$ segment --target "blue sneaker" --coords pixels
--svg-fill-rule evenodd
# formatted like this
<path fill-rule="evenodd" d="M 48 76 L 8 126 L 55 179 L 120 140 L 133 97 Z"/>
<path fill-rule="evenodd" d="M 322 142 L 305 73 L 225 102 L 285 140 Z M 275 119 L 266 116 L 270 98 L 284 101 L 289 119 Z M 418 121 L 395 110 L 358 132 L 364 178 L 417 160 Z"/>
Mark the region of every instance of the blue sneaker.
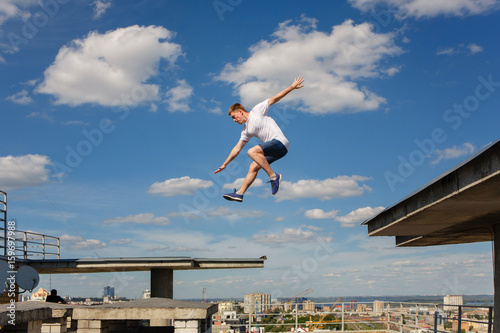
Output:
<path fill-rule="evenodd" d="M 233 201 L 242 202 L 243 200 L 243 195 L 241 195 L 236 193 L 237 191 L 238 190 L 234 189 L 234 193 L 232 193 L 224 194 L 223 196 L 226 200 Z"/>
<path fill-rule="evenodd" d="M 282 177 L 282 175 L 276 173 L 276 177 L 277 176 L 275 180 L 270 180 L 271 185 L 272 189 L 272 195 L 274 195 L 278 192 L 280 188 L 280 184 Z"/>

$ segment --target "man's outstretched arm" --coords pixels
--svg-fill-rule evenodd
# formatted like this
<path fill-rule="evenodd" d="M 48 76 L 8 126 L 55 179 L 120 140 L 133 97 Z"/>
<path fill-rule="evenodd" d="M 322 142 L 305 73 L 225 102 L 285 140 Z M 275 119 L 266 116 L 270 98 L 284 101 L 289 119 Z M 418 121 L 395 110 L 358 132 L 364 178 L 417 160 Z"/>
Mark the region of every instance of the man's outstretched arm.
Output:
<path fill-rule="evenodd" d="M 222 166 L 220 166 L 215 172 L 214 170 L 214 174 L 218 173 L 225 169 L 228 164 L 238 156 L 238 155 L 244 146 L 246 145 L 247 141 L 244 141 L 240 140 L 233 148 L 225 161 Z"/>
<path fill-rule="evenodd" d="M 302 88 L 303 87 L 302 83 L 304 82 L 304 78 L 302 76 L 298 76 L 300 77 L 295 78 L 294 82 L 290 86 L 274 96 L 274 97 L 269 98 L 269 105 L 272 105 L 276 103 L 284 97 L 290 92 L 293 90 Z"/>

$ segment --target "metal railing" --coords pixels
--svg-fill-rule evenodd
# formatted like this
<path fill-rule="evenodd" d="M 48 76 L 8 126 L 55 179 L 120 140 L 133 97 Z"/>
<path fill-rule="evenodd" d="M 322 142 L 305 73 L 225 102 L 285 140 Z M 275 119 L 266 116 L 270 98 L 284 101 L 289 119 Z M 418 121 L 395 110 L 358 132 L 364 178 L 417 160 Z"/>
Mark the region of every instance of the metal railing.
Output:
<path fill-rule="evenodd" d="M 445 304 L 442 309 L 447 309 L 448 315 L 443 316 L 441 313 L 435 312 L 434 317 L 434 325 L 433 332 L 446 332 L 448 331 L 438 329 L 438 323 L 443 323 L 443 329 L 446 323 L 450 323 L 452 328 L 456 327 L 455 331 L 460 333 L 461 331 L 469 332 L 472 325 L 474 332 L 478 331 L 473 326 L 478 326 L 488 333 L 493 332 L 493 306 L 479 306 L 449 305 Z M 481 309 L 482 314 L 477 314 L 475 309 Z M 485 320 L 480 320 L 484 317 Z M 453 309 L 453 312 L 449 309 Z M 456 322 L 456 325 L 452 324 Z"/>
<path fill-rule="evenodd" d="M 0 226 L 3 225 L 3 239 L 7 240 L 7 193 L 2 191 L 0 191 Z M 5 257 L 6 255 L 7 257 L 7 244 L 6 241 L 2 242 L 4 250 L 3 252 Z"/>
<path fill-rule="evenodd" d="M 228 312 L 219 315 L 218 323 L 212 325 L 212 333 L 255 333 L 284 332 L 291 333 L 320 331 L 383 332 L 417 333 L 428 332 L 442 333 L 469 331 L 469 326 L 465 327 L 465 322 L 475 325 L 472 332 L 485 333 L 491 333 L 493 325 L 493 308 L 488 306 L 457 306 L 457 310 L 444 312 L 442 304 L 428 303 L 412 303 L 375 301 L 375 302 L 315 303 L 311 302 L 291 304 L 287 303 L 255 304 L 240 304 L 239 311 Z M 483 320 L 468 318 L 473 314 L 481 313 L 488 320 Z M 449 323 L 457 320 L 458 326 Z"/>
<path fill-rule="evenodd" d="M 15 255 L 17 258 L 30 259 L 45 259 L 48 257 L 56 257 L 60 260 L 60 238 L 33 232 L 16 230 L 13 237 L 2 236 L 3 240 L 2 242 L 5 254 L 7 250 L 9 241 L 14 241 Z M 3 235 L 7 235 L 4 232 Z"/>
<path fill-rule="evenodd" d="M 0 229 L 0 248 L 3 248 L 3 255 L 7 257 L 15 254 L 16 258 L 30 259 L 39 258 L 46 259 L 47 256 L 57 256 L 57 259 L 60 259 L 60 239 L 56 237 L 28 231 L 22 231 L 16 230 L 15 226 L 14 221 L 7 221 L 7 193 L 3 191 L 0 191 L 0 226 L 3 225 Z"/>

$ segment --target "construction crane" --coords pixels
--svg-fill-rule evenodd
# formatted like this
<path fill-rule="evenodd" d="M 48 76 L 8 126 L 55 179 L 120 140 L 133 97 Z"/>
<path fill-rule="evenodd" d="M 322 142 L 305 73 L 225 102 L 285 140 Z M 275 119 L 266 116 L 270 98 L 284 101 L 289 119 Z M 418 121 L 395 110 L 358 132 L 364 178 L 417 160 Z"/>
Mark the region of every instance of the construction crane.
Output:
<path fill-rule="evenodd" d="M 308 294 L 313 292 L 313 289 L 310 288 L 306 290 L 286 300 L 284 303 L 291 303 L 296 299 L 300 297 L 302 297 Z"/>
<path fill-rule="evenodd" d="M 284 301 L 284 311 L 288 311 L 288 307 L 291 307 L 291 305 L 297 298 L 302 297 L 308 294 L 313 292 L 313 289 L 311 288 L 308 289 L 296 295 L 291 297 Z"/>
<path fill-rule="evenodd" d="M 323 313 L 325 314 L 322 314 L 318 322 L 312 322 L 311 317 L 310 315 L 310 319 L 309 324 L 313 324 L 312 325 L 309 330 L 310 332 L 316 330 L 320 325 L 322 328 L 323 324 L 329 323 L 327 322 L 323 322 L 324 318 L 329 314 L 327 313 Z M 335 307 L 339 302 L 342 298 L 343 297 L 339 297 L 332 306 L 332 312 L 335 308 Z M 334 321 L 329 321 L 332 322 L 337 322 L 341 320 L 332 320 Z"/>

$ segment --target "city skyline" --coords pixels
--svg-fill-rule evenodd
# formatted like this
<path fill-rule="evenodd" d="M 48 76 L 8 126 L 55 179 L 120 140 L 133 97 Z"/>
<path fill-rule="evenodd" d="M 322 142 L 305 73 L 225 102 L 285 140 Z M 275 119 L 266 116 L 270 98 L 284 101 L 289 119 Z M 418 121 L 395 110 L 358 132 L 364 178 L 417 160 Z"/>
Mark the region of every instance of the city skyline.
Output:
<path fill-rule="evenodd" d="M 492 251 L 490 242 L 437 247 L 395 248 L 393 237 L 369 238 L 362 222 L 389 207 L 498 139 L 500 95 L 500 51 L 495 32 L 499 26 L 500 1 L 437 2 L 420 0 L 351 0 L 315 2 L 290 2 L 287 6 L 261 1 L 196 1 L 192 3 L 156 1 L 68 0 L 5 0 L 0 7 L 0 106 L 4 138 L 0 144 L 0 190 L 8 192 L 8 219 L 16 220 L 16 229 L 61 237 L 61 258 L 126 257 L 267 258 L 264 269 L 180 271 L 174 272 L 174 298 L 200 298 L 205 287 L 208 297 L 233 297 L 254 292 L 291 296 L 312 287 L 311 298 L 323 295 L 493 294 Z M 250 163 L 246 150 L 259 142 L 254 138 L 222 173 L 213 175 L 240 137 L 241 127 L 228 118 L 227 109 L 237 101 L 250 108 L 287 87 L 299 74 L 305 78 L 304 87 L 288 95 L 268 110 L 290 141 L 290 153 L 272 166 L 283 175 L 282 189 L 272 197 L 266 175 L 261 172 L 242 203 L 226 202 L 221 196 L 241 184 Z M 134 298 L 149 288 L 149 272 L 41 276 L 40 285 L 52 285 L 62 295 L 102 294 L 104 286 L 114 286 L 117 295 Z"/>

